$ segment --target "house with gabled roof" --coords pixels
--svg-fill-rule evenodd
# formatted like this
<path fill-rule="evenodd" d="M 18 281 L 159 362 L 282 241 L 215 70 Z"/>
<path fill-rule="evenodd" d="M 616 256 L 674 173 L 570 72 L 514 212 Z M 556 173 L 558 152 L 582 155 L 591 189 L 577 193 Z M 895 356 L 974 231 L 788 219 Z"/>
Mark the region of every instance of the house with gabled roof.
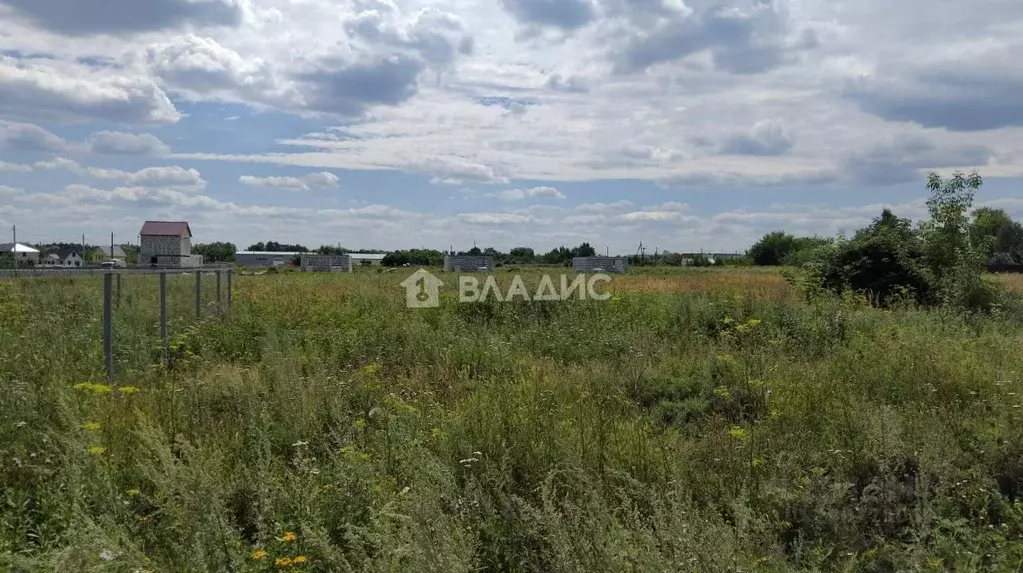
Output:
<path fill-rule="evenodd" d="M 191 255 L 191 244 L 192 233 L 188 223 L 181 221 L 145 221 L 140 232 L 140 243 L 139 266 L 185 268 L 202 266 L 202 255 Z"/>

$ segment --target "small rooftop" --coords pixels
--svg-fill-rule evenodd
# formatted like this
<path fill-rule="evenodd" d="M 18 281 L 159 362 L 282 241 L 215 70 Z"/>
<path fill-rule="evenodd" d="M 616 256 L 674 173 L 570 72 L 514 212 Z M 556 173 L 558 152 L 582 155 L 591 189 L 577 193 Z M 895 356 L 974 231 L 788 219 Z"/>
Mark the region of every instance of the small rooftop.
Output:
<path fill-rule="evenodd" d="M 2 243 L 0 246 L 0 252 L 34 253 L 39 253 L 38 250 L 23 244 L 19 243 Z"/>
<path fill-rule="evenodd" d="M 146 236 L 178 236 L 191 237 L 192 235 L 188 223 L 181 221 L 177 222 L 167 221 L 146 221 L 143 225 L 139 235 Z"/>

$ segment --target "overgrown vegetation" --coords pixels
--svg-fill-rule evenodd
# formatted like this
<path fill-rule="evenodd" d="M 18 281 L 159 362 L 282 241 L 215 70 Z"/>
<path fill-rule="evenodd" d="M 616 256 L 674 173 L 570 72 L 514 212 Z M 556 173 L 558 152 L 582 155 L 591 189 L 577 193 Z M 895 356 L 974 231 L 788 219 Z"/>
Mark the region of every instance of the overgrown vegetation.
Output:
<path fill-rule="evenodd" d="M 98 283 L 54 278 L 0 281 L 0 569 L 12 571 L 832 571 L 1017 571 L 1023 563 L 1023 368 L 1019 356 L 1023 324 L 1010 310 L 984 317 L 907 308 L 881 312 L 855 298 L 823 297 L 808 303 L 774 272 L 654 269 L 614 278 L 611 300 L 459 305 L 448 290 L 439 309 L 407 310 L 395 274 L 288 273 L 237 278 L 234 310 L 226 320 L 174 324 L 170 367 L 160 366 L 152 285 L 129 277 L 116 325 L 118 340 L 121 377 L 111 387 L 103 383 L 98 330 Z"/>

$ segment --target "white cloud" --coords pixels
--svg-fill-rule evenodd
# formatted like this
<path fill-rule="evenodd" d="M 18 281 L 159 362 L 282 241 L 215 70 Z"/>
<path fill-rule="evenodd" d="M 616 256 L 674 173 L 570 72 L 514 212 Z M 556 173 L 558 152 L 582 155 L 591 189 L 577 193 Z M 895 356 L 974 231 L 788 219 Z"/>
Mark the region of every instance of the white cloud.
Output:
<path fill-rule="evenodd" d="M 116 169 L 111 169 L 83 166 L 75 161 L 59 157 L 49 161 L 37 162 L 33 167 L 43 170 L 52 170 L 63 169 L 82 177 L 104 180 L 117 180 L 128 185 L 154 187 L 174 187 L 184 190 L 200 190 L 206 187 L 207 182 L 202 179 L 200 172 L 192 168 L 185 168 L 177 165 L 148 167 L 132 172 Z"/>
<path fill-rule="evenodd" d="M 19 172 L 26 173 L 32 171 L 32 166 L 30 165 L 10 163 L 0 161 L 0 172 Z"/>
<path fill-rule="evenodd" d="M 510 189 L 492 193 L 489 195 L 494 197 L 510 201 L 522 200 L 528 198 L 542 198 L 565 199 L 565 195 L 559 192 L 556 188 L 548 186 L 540 186 L 527 189 Z"/>
<path fill-rule="evenodd" d="M 21 123 L 10 123 L 4 124 L 0 123 L 0 148 L 18 151 L 41 152 L 60 152 L 66 148 L 66 142 L 59 137 L 36 125 Z"/>
<path fill-rule="evenodd" d="M 148 133 L 137 134 L 111 131 L 101 131 L 91 135 L 87 143 L 89 152 L 96 154 L 117 155 L 153 155 L 167 153 L 171 150 L 163 141 Z"/>
<path fill-rule="evenodd" d="M 44 60 L 17 59 L 0 55 L 0 115 L 28 118 L 34 121 L 110 121 L 149 124 L 175 123 L 181 116 L 163 91 L 151 80 L 144 76 L 96 70 L 79 64 Z"/>
<path fill-rule="evenodd" d="M 312 173 L 299 177 L 283 177 L 279 176 L 269 177 L 259 177 L 244 175 L 239 177 L 239 183 L 252 186 L 272 187 L 302 191 L 318 188 L 324 188 L 337 187 L 340 179 L 334 174 L 327 172 Z"/>

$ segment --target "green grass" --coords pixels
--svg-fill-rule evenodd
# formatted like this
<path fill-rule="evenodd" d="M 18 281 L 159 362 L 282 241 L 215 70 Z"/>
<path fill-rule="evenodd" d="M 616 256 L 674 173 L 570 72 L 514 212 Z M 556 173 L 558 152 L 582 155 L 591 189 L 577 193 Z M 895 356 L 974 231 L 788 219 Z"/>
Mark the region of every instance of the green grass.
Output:
<path fill-rule="evenodd" d="M 851 301 L 803 302 L 776 274 L 735 270 L 638 271 L 614 280 L 612 300 L 458 305 L 448 290 L 439 309 L 408 310 L 398 284 L 413 268 L 396 273 L 294 274 L 236 277 L 234 307 L 227 319 L 195 322 L 190 277 L 171 284 L 173 353 L 169 367 L 161 366 L 155 277 L 127 278 L 116 322 L 118 380 L 114 388 L 74 385 L 102 382 L 99 278 L 18 280 L 0 283 L 0 567 L 17 571 L 804 571 L 1021 570 L 1023 560 L 1023 324 L 1005 313 L 982 319 L 914 310 L 879 311 Z M 502 283 L 513 275 L 498 268 Z"/>

